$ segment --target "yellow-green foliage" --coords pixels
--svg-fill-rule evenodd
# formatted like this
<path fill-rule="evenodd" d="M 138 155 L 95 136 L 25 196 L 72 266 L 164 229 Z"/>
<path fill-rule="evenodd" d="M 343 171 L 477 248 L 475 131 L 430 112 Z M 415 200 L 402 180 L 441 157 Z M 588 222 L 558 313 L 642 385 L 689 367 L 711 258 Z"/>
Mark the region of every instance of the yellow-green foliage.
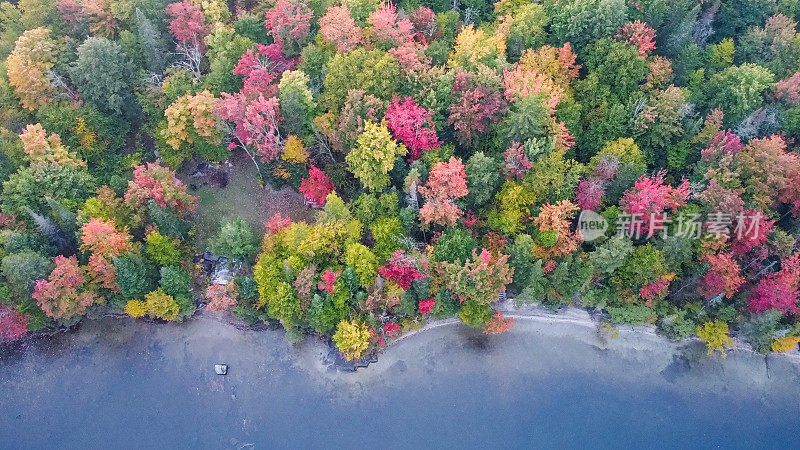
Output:
<path fill-rule="evenodd" d="M 162 288 L 160 288 L 145 295 L 145 300 L 148 313 L 152 316 L 170 321 L 176 319 L 180 309 L 178 304 L 171 295 L 166 294 Z"/>
<path fill-rule="evenodd" d="M 717 320 L 710 322 L 706 322 L 702 325 L 697 327 L 696 333 L 704 342 L 705 340 L 708 350 L 708 354 L 710 354 L 714 351 L 720 351 L 724 357 L 726 354 L 723 346 L 730 346 L 732 342 L 729 333 L 729 328 L 727 323 Z"/>
<path fill-rule="evenodd" d="M 357 359 L 362 356 L 363 352 L 368 349 L 370 341 L 370 333 L 367 325 L 356 320 L 348 321 L 343 320 L 338 325 L 336 331 L 333 336 L 333 340 L 336 346 L 345 357 L 346 359 L 351 360 Z"/>
<path fill-rule="evenodd" d="M 320 212 L 318 216 L 318 222 L 328 222 L 338 220 L 346 221 L 351 220 L 353 216 L 347 204 L 334 192 L 332 192 L 327 195 L 325 205 L 323 211 Z"/>
<path fill-rule="evenodd" d="M 555 203 L 560 200 L 573 198 L 575 188 L 584 169 L 583 165 L 572 159 L 564 158 L 565 151 L 555 150 L 548 155 L 537 160 L 525 176 L 522 183 L 526 190 L 532 194 L 535 199 L 536 204 L 541 205 L 545 203 Z"/>
<path fill-rule="evenodd" d="M 396 159 L 398 155 L 407 155 L 406 147 L 394 140 L 385 123 L 379 125 L 372 122 L 366 122 L 363 133 L 358 137 L 356 147 L 349 152 L 346 157 L 349 169 L 361 182 L 367 188 L 373 191 L 379 191 L 389 184 L 388 172 L 392 170 Z"/>
<path fill-rule="evenodd" d="M 709 45 L 708 55 L 713 65 L 719 68 L 723 68 L 733 64 L 735 50 L 733 38 L 725 38 L 717 44 Z"/>
<path fill-rule="evenodd" d="M 456 39 L 456 42 L 447 64 L 451 68 L 477 69 L 481 66 L 495 67 L 503 61 L 503 57 L 505 53 L 505 35 L 500 33 L 492 35 L 486 34 L 483 29 L 476 29 L 473 24 L 462 28 Z"/>
<path fill-rule="evenodd" d="M 396 94 L 401 78 L 401 69 L 395 58 L 386 52 L 376 49 L 368 50 L 364 48 L 359 48 L 347 53 L 338 53 L 328 61 L 325 73 L 324 84 L 324 90 L 319 99 L 320 106 L 327 110 L 337 112 L 341 109 L 350 89 L 361 89 L 372 95 L 385 101 L 389 101 Z"/>
<path fill-rule="evenodd" d="M 643 154 L 637 144 L 630 138 L 620 138 L 616 140 L 607 142 L 603 147 L 596 155 L 592 157 L 587 167 L 588 172 L 593 172 L 597 166 L 598 162 L 606 158 L 613 157 L 618 160 L 621 164 L 629 164 L 644 171 L 646 164 Z"/>
<path fill-rule="evenodd" d="M 368 248 L 362 244 L 358 243 L 353 243 L 347 247 L 343 262 L 354 270 L 359 277 L 359 281 L 363 287 L 371 286 L 374 282 L 378 265 L 378 260 L 374 253 Z"/>
<path fill-rule="evenodd" d="M 262 244 L 262 250 L 253 269 L 253 276 L 258 286 L 259 298 L 256 307 L 261 308 L 266 306 L 269 315 L 291 326 L 301 317 L 300 303 L 291 285 L 296 275 L 304 268 L 314 263 L 318 267 L 332 267 L 338 265 L 347 248 L 357 244 L 361 237 L 363 227 L 360 221 L 352 218 L 346 206 L 342 203 L 343 209 L 335 207 L 338 198 L 332 193 L 329 199 L 333 201 L 334 206 L 325 210 L 321 221 L 313 225 L 302 222 L 293 223 L 276 234 L 267 234 Z M 363 260 L 354 259 L 359 265 L 353 266 L 363 280 L 367 280 L 369 271 L 366 261 L 372 266 L 372 282 L 377 266 L 377 259 L 368 248 L 364 247 L 369 254 L 359 254 Z"/>
<path fill-rule="evenodd" d="M 523 185 L 513 181 L 506 181 L 501 190 L 495 197 L 495 205 L 488 215 L 489 224 L 491 228 L 506 234 L 515 234 L 521 232 L 524 227 L 523 221 L 530 215 L 530 207 L 534 205 L 536 198 L 533 193 L 525 189 Z"/>
<path fill-rule="evenodd" d="M 289 283 L 282 281 L 277 283 L 273 291 L 267 294 L 267 298 L 268 314 L 272 317 L 279 320 L 286 329 L 295 324 L 300 317 L 301 312 L 300 303 L 295 291 Z"/>
<path fill-rule="evenodd" d="M 405 236 L 405 231 L 399 218 L 395 217 L 383 217 L 374 222 L 370 229 L 376 242 L 373 250 L 379 260 L 384 261 L 388 259 L 396 249 L 401 248 L 401 239 Z"/>
<path fill-rule="evenodd" d="M 274 254 L 265 252 L 258 259 L 253 268 L 253 276 L 258 286 L 259 295 L 259 299 L 256 306 L 260 308 L 267 304 L 271 296 L 275 291 L 279 283 L 283 282 L 281 271 L 282 261 L 276 258 Z"/>
<path fill-rule="evenodd" d="M 180 260 L 180 253 L 177 247 L 179 241 L 160 234 L 157 230 L 149 233 L 146 237 L 147 246 L 146 247 L 146 252 L 151 259 L 161 265 L 169 265 L 178 263 Z"/>
<path fill-rule="evenodd" d="M 334 222 L 323 223 L 312 226 L 306 237 L 297 247 L 297 253 L 309 259 L 315 259 L 326 258 L 337 259 L 341 254 L 346 243 L 353 240 L 353 237 L 357 234 L 360 238 L 360 222 L 356 223 L 344 223 L 340 221 L 332 221 Z"/>

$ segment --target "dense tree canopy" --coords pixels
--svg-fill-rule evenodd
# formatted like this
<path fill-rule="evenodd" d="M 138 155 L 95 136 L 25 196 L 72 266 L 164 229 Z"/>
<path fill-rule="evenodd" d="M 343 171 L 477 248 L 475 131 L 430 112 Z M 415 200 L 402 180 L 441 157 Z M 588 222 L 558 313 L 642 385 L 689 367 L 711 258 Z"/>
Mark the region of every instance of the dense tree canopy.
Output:
<path fill-rule="evenodd" d="M 800 340 L 798 237 L 800 230 L 800 63 L 799 10 L 790 2 L 626 2 L 621 0 L 409 2 L 280 0 L 263 3 L 213 0 L 169 2 L 25 0 L 0 6 L 0 340 L 17 339 L 27 329 L 73 324 L 89 311 L 103 308 L 158 320 L 183 320 L 204 302 L 212 312 L 231 311 L 251 322 L 281 322 L 291 340 L 311 331 L 327 334 L 347 359 L 359 359 L 430 318 L 456 317 L 490 335 L 506 331 L 514 324 L 502 314 L 504 296 L 554 309 L 571 304 L 599 309 L 615 322 L 654 325 L 672 339 L 698 334 L 712 351 L 726 348 L 735 334 L 760 351 L 791 349 Z M 210 172 L 218 185 L 244 183 L 241 164 L 260 181 L 248 194 L 261 199 L 262 187 L 283 188 L 279 202 L 229 217 L 208 206 L 238 191 L 202 187 Z M 305 212 L 288 211 L 282 196 L 296 195 Z"/>

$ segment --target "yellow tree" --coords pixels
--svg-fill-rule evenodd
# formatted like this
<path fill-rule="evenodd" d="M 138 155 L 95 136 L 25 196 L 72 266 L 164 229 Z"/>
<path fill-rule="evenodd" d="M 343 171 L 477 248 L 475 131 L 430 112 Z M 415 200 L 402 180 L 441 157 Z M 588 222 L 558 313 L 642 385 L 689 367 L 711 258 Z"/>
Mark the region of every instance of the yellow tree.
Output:
<path fill-rule="evenodd" d="M 379 125 L 372 122 L 366 122 L 363 133 L 358 137 L 356 147 L 346 155 L 346 160 L 350 170 L 361 182 L 367 188 L 373 191 L 380 191 L 391 182 L 387 173 L 393 169 L 397 155 L 407 155 L 407 148 L 393 139 L 385 123 Z"/>
<path fill-rule="evenodd" d="M 28 124 L 19 136 L 23 145 L 23 149 L 28 156 L 31 162 L 40 161 L 54 162 L 60 165 L 85 166 L 85 162 L 79 159 L 76 154 L 69 152 L 68 148 L 63 145 L 58 134 L 52 133 L 48 137 L 46 131 L 41 124 Z"/>
<path fill-rule="evenodd" d="M 167 144 L 180 155 L 193 152 L 210 159 L 220 159 L 216 154 L 227 155 L 227 151 L 221 147 L 221 131 L 214 113 L 216 100 L 211 92 L 206 90 L 193 94 L 187 94 L 180 97 L 165 110 L 166 127 L 161 129 L 161 136 Z M 178 165 L 181 161 L 169 161 L 171 165 Z"/>
<path fill-rule="evenodd" d="M 729 333 L 729 328 L 727 323 L 717 320 L 710 322 L 705 322 L 702 326 L 698 326 L 696 332 L 699 338 L 706 342 L 708 350 L 708 354 L 710 354 L 716 350 L 721 352 L 722 356 L 726 356 L 723 346 L 730 346 L 732 343 Z"/>
<path fill-rule="evenodd" d="M 9 81 L 24 108 L 32 111 L 49 103 L 54 90 L 48 75 L 54 65 L 57 52 L 56 43 L 51 39 L 49 28 L 40 27 L 25 31 L 17 40 L 14 49 L 6 61 L 6 68 Z"/>
<path fill-rule="evenodd" d="M 336 346 L 348 361 L 360 358 L 364 352 L 369 346 L 371 335 L 369 329 L 366 324 L 357 320 L 348 321 L 344 320 L 338 324 L 336 331 L 333 336 L 333 340 Z"/>

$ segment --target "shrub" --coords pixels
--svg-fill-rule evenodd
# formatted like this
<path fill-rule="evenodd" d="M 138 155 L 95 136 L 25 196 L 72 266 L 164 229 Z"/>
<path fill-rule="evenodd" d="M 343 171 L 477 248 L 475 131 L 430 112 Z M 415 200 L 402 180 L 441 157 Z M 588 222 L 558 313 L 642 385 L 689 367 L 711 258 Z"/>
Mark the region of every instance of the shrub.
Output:
<path fill-rule="evenodd" d="M 163 289 L 161 288 L 144 295 L 148 313 L 149 314 L 155 317 L 170 321 L 175 320 L 178 316 L 180 309 L 179 305 L 171 295 L 165 293 Z"/>
<path fill-rule="evenodd" d="M 776 333 L 780 319 L 782 315 L 780 311 L 774 310 L 768 310 L 760 314 L 754 314 L 743 323 L 741 324 L 740 329 L 742 333 L 755 350 L 762 353 L 767 353 L 770 349 Z"/>
<path fill-rule="evenodd" d="M 728 346 L 732 344 L 729 332 L 729 328 L 727 323 L 716 320 L 712 322 L 705 322 L 702 326 L 698 326 L 696 332 L 698 336 L 706 343 L 708 350 L 708 354 L 710 354 L 714 351 L 720 351 L 724 357 L 726 354 L 723 346 Z"/>
<path fill-rule="evenodd" d="M 124 311 L 131 317 L 136 318 L 143 317 L 148 311 L 148 306 L 146 302 L 141 300 L 129 300 L 125 305 Z"/>

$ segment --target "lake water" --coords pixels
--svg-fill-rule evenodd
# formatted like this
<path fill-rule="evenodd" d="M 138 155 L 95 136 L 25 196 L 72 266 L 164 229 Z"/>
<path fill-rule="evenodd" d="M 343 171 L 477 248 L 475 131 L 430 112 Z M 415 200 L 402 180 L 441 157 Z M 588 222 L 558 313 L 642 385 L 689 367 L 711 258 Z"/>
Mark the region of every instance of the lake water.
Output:
<path fill-rule="evenodd" d="M 510 334 L 487 337 L 459 325 L 438 328 L 407 338 L 384 353 L 378 363 L 354 373 L 339 373 L 323 365 L 324 345 L 313 339 L 294 347 L 284 342 L 281 331 L 243 331 L 206 316 L 181 324 L 156 324 L 115 319 L 87 321 L 79 330 L 0 352 L 0 448 L 321 448 L 367 446 L 379 448 L 439 447 L 680 448 L 790 448 L 797 444 L 796 422 L 800 408 L 800 377 L 796 359 L 778 355 L 766 358 L 743 352 L 708 357 L 697 344 L 673 345 L 649 335 L 630 333 L 605 344 L 591 328 L 519 321 Z M 228 376 L 215 375 L 214 363 L 228 363 Z"/>

